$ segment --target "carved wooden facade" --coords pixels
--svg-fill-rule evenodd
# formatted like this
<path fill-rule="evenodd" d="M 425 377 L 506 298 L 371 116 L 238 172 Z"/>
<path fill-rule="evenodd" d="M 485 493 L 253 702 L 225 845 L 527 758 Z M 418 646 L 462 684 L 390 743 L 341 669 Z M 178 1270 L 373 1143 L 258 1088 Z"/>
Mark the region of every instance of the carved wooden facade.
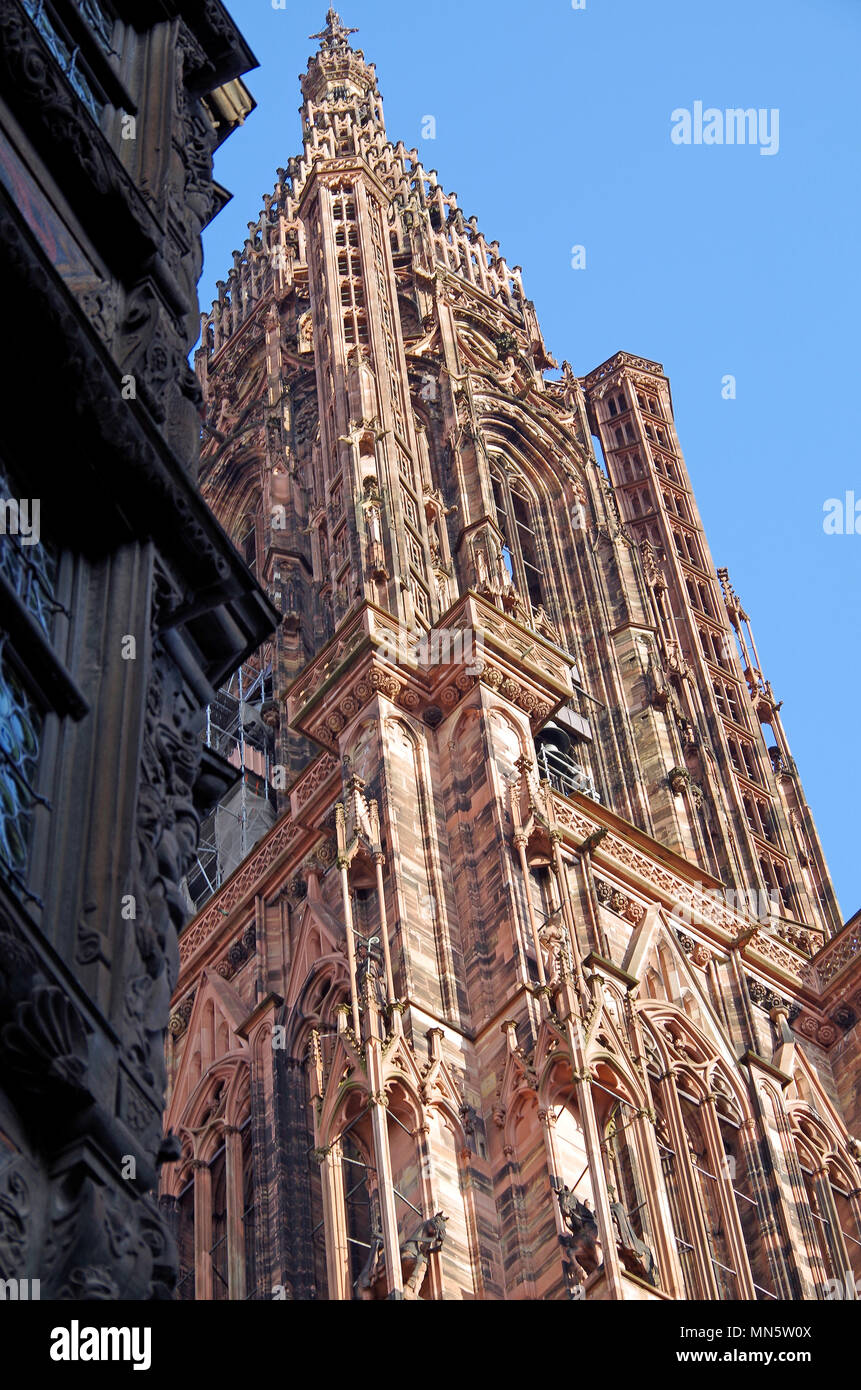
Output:
<path fill-rule="evenodd" d="M 212 152 L 253 105 L 239 78 L 254 60 L 218 0 L 193 5 L 116 0 L 8 0 L 0 14 L 0 249 L 8 330 L 0 464 L 5 514 L 40 511 L 39 533 L 6 524 L 0 540 L 0 674 L 2 786 L 0 836 L 0 1280 L 39 1280 L 42 1298 L 141 1299 L 170 1296 L 177 1277 L 177 1251 L 154 1197 L 163 1157 L 164 1037 L 177 970 L 177 932 L 187 916 L 181 888 L 204 811 L 229 786 L 233 773 L 205 754 L 199 732 L 212 689 L 271 631 L 273 611 L 198 494 L 199 387 L 185 360 L 197 332 L 196 284 L 201 264 L 201 231 L 225 198 L 212 178 Z"/>
<path fill-rule="evenodd" d="M 622 352 L 581 381 L 566 363 L 557 379 L 521 279 L 417 156 L 387 139 L 376 74 L 332 10 L 303 80 L 303 151 L 280 176 L 204 323 L 197 365 L 208 412 L 201 478 L 204 494 L 237 542 L 254 530 L 253 565 L 284 617 L 276 642 L 277 759 L 295 774 L 277 825 L 183 934 L 169 1050 L 169 1125 L 183 1154 L 162 1182 L 180 1231 L 185 1298 L 389 1298 L 814 1299 L 847 1270 L 860 1274 L 857 1020 L 861 998 L 857 925 L 843 927 L 815 828 L 739 598 L 711 560 L 673 423 L 669 384 L 660 365 Z"/>

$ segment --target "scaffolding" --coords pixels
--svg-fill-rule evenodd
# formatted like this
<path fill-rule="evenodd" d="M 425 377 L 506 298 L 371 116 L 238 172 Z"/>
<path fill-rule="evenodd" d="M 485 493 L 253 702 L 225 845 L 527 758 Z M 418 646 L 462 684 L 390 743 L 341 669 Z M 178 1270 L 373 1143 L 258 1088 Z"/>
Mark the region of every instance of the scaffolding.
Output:
<path fill-rule="evenodd" d="M 199 911 L 273 825 L 277 815 L 277 795 L 272 785 L 273 737 L 263 718 L 263 708 L 273 700 L 273 669 L 271 659 L 244 664 L 217 693 L 215 701 L 206 709 L 205 746 L 235 767 L 239 775 L 238 783 L 203 822 L 195 862 L 186 879 L 186 891 L 193 911 Z"/>

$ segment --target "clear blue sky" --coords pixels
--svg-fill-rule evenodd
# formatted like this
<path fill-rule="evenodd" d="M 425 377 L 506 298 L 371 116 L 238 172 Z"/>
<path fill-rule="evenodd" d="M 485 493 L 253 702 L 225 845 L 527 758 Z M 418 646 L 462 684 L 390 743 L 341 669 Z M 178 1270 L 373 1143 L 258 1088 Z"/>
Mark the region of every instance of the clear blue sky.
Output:
<path fill-rule="evenodd" d="M 577 12 L 568 0 L 468 5 L 459 0 L 344 0 L 340 14 L 377 67 L 390 137 L 420 149 L 424 161 L 523 274 L 551 352 L 582 375 L 622 348 L 662 362 L 671 380 L 678 430 L 716 564 L 726 565 L 752 621 L 764 669 L 783 705 L 785 725 L 821 835 L 845 916 L 861 907 L 861 861 L 856 812 L 861 771 L 855 708 L 861 684 L 861 534 L 824 534 L 824 501 L 861 491 L 857 410 L 859 371 L 859 86 L 860 0 L 590 0 Z M 267 0 L 226 0 L 262 66 L 247 78 L 259 107 L 216 157 L 216 176 L 236 197 L 208 231 L 201 300 L 207 307 L 282 164 L 300 150 L 298 77 L 315 45 L 306 36 L 322 28 L 328 0 L 291 0 L 279 11 Z M 779 109 L 779 152 L 769 157 L 755 147 L 672 144 L 671 112 L 703 106 Z M 423 116 L 437 118 L 437 140 L 421 141 Z M 571 269 L 571 247 L 586 246 L 586 270 Z M 722 399 L 722 378 L 737 378 L 737 400 Z"/>

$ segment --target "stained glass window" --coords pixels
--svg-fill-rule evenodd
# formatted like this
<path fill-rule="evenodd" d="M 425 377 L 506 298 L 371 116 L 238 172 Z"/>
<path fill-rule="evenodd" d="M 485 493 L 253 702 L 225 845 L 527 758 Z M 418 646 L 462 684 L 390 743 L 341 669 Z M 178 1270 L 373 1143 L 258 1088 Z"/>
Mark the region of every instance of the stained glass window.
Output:
<path fill-rule="evenodd" d="M 0 865 L 5 875 L 22 884 L 26 876 L 30 827 L 34 806 L 42 800 L 35 791 L 42 717 L 40 710 L 13 669 L 4 642 L 0 647 Z"/>
<path fill-rule="evenodd" d="M 113 22 L 103 6 L 95 0 L 75 0 L 76 7 L 90 27 L 105 52 L 109 54 L 113 53 L 111 41 Z"/>
<path fill-rule="evenodd" d="M 0 870 L 27 898 L 33 898 L 27 887 L 28 854 L 33 811 L 37 804 L 48 804 L 36 792 L 43 712 L 27 684 L 27 655 L 16 646 L 14 651 L 8 634 L 0 632 Z M 0 576 L 49 640 L 52 636 L 55 614 L 63 609 L 54 596 L 57 573 L 56 551 L 41 538 L 39 501 L 20 497 L 21 484 L 10 479 L 0 467 Z"/>
<path fill-rule="evenodd" d="M 99 122 L 104 103 L 96 94 L 93 84 L 81 61 L 78 47 L 70 43 L 61 32 L 44 0 L 23 0 L 24 7 L 44 39 L 56 62 L 94 119 Z M 98 8 L 89 4 L 81 7 L 86 18 L 90 18 L 86 10 Z"/>
<path fill-rule="evenodd" d="M 16 515 L 9 507 L 17 508 L 18 502 L 4 501 L 6 533 L 0 536 L 0 573 L 13 589 L 46 634 L 50 636 L 52 616 L 59 608 L 53 597 L 53 591 L 56 578 L 56 561 L 50 549 L 44 543 L 25 544 L 20 534 L 15 535 L 16 523 L 12 518 Z M 6 481 L 0 473 L 0 489 L 9 489 Z"/>

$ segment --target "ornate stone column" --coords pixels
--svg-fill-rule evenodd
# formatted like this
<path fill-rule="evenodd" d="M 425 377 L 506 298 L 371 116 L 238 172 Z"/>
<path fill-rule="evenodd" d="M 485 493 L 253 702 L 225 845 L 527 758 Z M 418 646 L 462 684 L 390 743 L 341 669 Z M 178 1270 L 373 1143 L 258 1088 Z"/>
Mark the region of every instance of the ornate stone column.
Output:
<path fill-rule="evenodd" d="M 212 1207 L 211 1172 L 208 1163 L 200 1158 L 192 1161 L 194 1176 L 194 1247 L 195 1269 L 195 1301 L 211 1301 L 213 1297 L 213 1278 L 211 1254 L 212 1242 Z"/>
<path fill-rule="evenodd" d="M 382 1091 L 376 1091 L 369 1098 L 373 1140 L 379 1187 L 379 1201 L 385 1256 L 388 1299 L 403 1299 L 403 1285 L 400 1252 L 400 1246 L 388 1134 L 386 1110 L 389 1103 Z"/>
<path fill-rule="evenodd" d="M 556 877 L 562 912 L 568 930 L 571 947 L 574 972 L 580 998 L 582 998 L 585 990 L 581 959 L 581 953 L 577 935 L 567 878 L 560 848 L 562 833 L 555 829 L 551 834 L 554 876 Z M 552 804 L 552 795 L 548 799 L 548 805 Z"/>
<path fill-rule="evenodd" d="M 348 964 L 350 980 L 353 1029 L 357 1042 L 361 1044 L 361 1027 L 358 1003 L 354 930 L 348 872 L 350 859 L 342 854 L 337 858 L 341 884 L 345 926 Z M 343 836 L 344 814 L 342 804 L 338 803 L 336 807 L 336 818 L 339 829 L 339 838 Z"/>
<path fill-rule="evenodd" d="M 526 898 L 527 910 L 535 953 L 539 983 L 543 991 L 546 987 L 546 975 L 538 925 L 535 914 L 531 891 L 531 880 L 526 853 L 527 838 L 524 833 L 517 833 L 513 839 L 518 851 Z"/>
<path fill-rule="evenodd" d="M 244 1216 L 244 1183 L 242 1137 L 240 1130 L 228 1125 L 225 1129 L 225 1157 L 226 1175 L 228 1275 L 229 1296 L 232 1301 L 244 1301 L 247 1293 L 246 1282 Z"/>
<path fill-rule="evenodd" d="M 332 1147 L 316 1155 L 322 1160 L 321 1177 L 329 1300 L 335 1301 L 348 1301 L 352 1295 L 348 1285 L 349 1271 L 349 1257 L 347 1237 L 347 1225 L 340 1140 L 336 1142 Z"/>
<path fill-rule="evenodd" d="M 396 998 L 388 930 L 388 925 L 383 874 L 383 866 L 386 858 L 381 853 L 374 856 L 380 917 L 380 934 L 383 948 L 387 1003 L 391 1006 L 395 1004 Z"/>

